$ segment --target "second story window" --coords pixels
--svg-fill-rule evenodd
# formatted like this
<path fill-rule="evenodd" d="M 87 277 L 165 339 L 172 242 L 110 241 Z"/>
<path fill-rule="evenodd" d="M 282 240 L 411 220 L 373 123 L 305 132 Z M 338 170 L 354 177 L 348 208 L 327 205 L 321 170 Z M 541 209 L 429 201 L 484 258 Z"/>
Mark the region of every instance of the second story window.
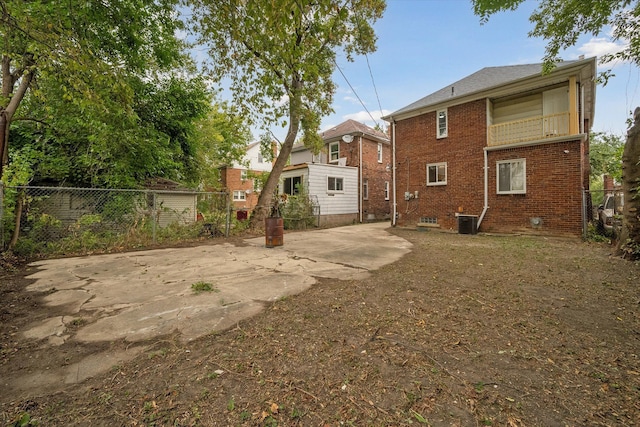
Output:
<path fill-rule="evenodd" d="M 447 137 L 448 131 L 448 119 L 447 110 L 443 109 L 436 112 L 437 122 L 437 138 L 442 138 Z"/>
<path fill-rule="evenodd" d="M 378 143 L 377 150 L 377 159 L 378 163 L 382 163 L 383 159 L 383 147 L 382 143 Z"/>
<path fill-rule="evenodd" d="M 339 158 L 339 144 L 338 142 L 334 142 L 329 145 L 329 161 L 332 162 L 337 162 Z"/>

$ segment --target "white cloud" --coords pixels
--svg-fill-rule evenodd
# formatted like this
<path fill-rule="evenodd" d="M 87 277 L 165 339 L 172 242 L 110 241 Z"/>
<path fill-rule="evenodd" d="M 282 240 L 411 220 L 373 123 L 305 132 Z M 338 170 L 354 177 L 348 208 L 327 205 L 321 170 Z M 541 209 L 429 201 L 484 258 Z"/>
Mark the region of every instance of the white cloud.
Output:
<path fill-rule="evenodd" d="M 350 103 L 355 104 L 360 104 L 359 100 L 355 97 L 351 96 L 346 96 L 342 98 L 344 99 L 343 100 Z"/>
<path fill-rule="evenodd" d="M 369 126 L 374 126 L 376 121 L 382 125 L 387 123 L 380 119 L 382 116 L 390 114 L 393 111 L 387 110 L 380 111 L 372 111 L 371 114 L 365 111 L 355 112 L 357 113 L 348 114 L 343 116 L 344 120 L 351 119 L 363 123 L 367 124 Z M 373 117 L 375 121 L 370 118 Z"/>
<path fill-rule="evenodd" d="M 594 37 L 578 48 L 579 53 L 588 57 L 596 56 L 599 58 L 607 54 L 613 54 L 619 52 L 627 47 L 627 43 L 613 41 L 610 39 L 602 37 Z M 616 64 L 598 64 L 601 65 L 606 65 L 610 67 Z"/>

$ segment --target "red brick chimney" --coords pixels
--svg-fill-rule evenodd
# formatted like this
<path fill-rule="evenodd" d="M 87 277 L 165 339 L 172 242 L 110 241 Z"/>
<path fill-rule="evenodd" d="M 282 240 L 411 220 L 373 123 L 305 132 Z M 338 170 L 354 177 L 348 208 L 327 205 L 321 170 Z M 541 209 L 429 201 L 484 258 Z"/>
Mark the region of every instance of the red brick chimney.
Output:
<path fill-rule="evenodd" d="M 614 182 L 613 177 L 610 176 L 605 174 L 603 177 L 603 189 L 606 191 L 614 190 Z"/>

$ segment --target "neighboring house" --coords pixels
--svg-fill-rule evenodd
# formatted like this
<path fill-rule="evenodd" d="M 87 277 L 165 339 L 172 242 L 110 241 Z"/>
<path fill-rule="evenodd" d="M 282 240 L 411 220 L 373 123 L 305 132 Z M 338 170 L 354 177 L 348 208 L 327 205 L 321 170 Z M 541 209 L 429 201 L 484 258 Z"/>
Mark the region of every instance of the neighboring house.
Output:
<path fill-rule="evenodd" d="M 472 221 L 474 230 L 493 232 L 519 232 L 578 235 L 582 232 L 584 211 L 583 192 L 589 185 L 588 136 L 594 115 L 595 97 L 596 58 L 582 59 L 575 61 L 560 62 L 550 74 L 542 75 L 542 64 L 520 65 L 485 68 L 437 91 L 385 117 L 392 125 L 392 142 L 395 162 L 394 223 L 404 226 L 431 226 L 457 230 L 458 226 Z"/>
<path fill-rule="evenodd" d="M 220 175 L 222 188 L 229 192 L 233 205 L 234 210 L 247 211 L 251 211 L 256 206 L 261 189 L 256 181 L 253 177 L 272 170 L 272 161 L 263 157 L 260 148 L 260 142 L 255 142 L 247 146 L 246 154 L 241 162 L 220 168 Z"/>
<path fill-rule="evenodd" d="M 320 208 L 321 225 L 334 225 L 375 220 L 381 220 L 390 218 L 391 155 L 390 140 L 386 134 L 353 120 L 348 120 L 320 134 L 325 145 L 319 154 L 314 155 L 303 146 L 299 145 L 292 149 L 289 166 L 284 169 L 281 180 L 281 193 L 296 194 L 296 183 L 300 182 Z"/>

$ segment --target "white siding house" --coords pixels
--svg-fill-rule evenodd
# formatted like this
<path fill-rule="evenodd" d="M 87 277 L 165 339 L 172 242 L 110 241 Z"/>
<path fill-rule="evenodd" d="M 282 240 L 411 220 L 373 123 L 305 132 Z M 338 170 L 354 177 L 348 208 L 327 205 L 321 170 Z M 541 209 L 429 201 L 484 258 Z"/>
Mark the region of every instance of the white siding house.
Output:
<path fill-rule="evenodd" d="M 290 194 L 297 194 L 297 185 L 301 184 L 319 206 L 320 226 L 350 224 L 358 219 L 358 169 L 354 167 L 348 167 L 329 164 L 314 163 L 297 165 L 285 168 L 281 175 L 279 193 Z"/>

